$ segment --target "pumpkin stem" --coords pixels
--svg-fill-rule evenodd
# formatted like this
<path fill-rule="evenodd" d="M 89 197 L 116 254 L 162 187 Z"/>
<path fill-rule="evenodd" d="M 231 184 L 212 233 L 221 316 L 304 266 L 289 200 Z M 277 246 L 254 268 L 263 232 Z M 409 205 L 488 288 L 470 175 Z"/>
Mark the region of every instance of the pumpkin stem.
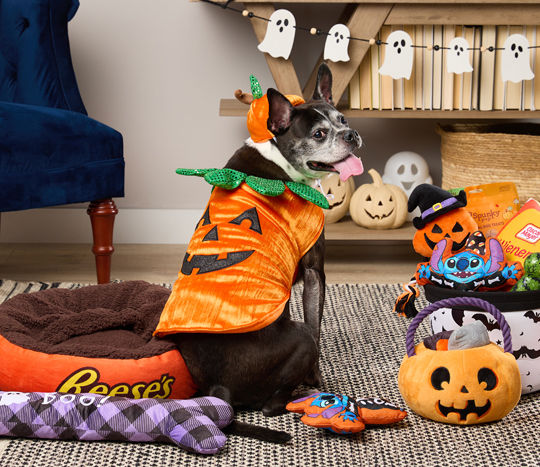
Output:
<path fill-rule="evenodd" d="M 381 186 L 384 184 L 380 175 L 376 170 L 372 168 L 368 172 L 372 178 L 375 185 L 377 186 Z"/>
<path fill-rule="evenodd" d="M 234 93 L 236 99 L 243 103 L 247 105 L 250 105 L 253 101 L 254 99 L 252 95 L 247 93 L 244 93 L 241 89 L 237 89 Z"/>

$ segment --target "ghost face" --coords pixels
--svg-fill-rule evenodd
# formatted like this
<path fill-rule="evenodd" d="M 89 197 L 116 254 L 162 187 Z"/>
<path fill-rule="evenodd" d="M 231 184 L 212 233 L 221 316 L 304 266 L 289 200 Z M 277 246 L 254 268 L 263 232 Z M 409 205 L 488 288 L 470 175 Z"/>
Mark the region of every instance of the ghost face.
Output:
<path fill-rule="evenodd" d="M 425 160 L 419 154 L 408 151 L 404 151 L 395 154 L 388 159 L 385 166 L 383 177 L 384 183 L 391 184 L 398 186 L 409 196 L 416 186 L 425 183 L 431 184 L 432 180 L 429 174 L 429 168 Z"/>
<path fill-rule="evenodd" d="M 412 40 L 409 34 L 404 31 L 399 30 L 393 32 L 388 36 L 387 43 L 385 47 L 385 59 L 383 64 L 379 71 L 380 74 L 390 76 L 394 79 L 404 78 L 409 79 L 412 71 L 413 59 L 413 55 Z"/>
<path fill-rule="evenodd" d="M 506 39 L 502 53 L 502 60 L 501 65 L 502 79 L 504 82 L 509 81 L 516 83 L 525 80 L 529 80 L 533 78 L 534 74 L 531 69 L 530 64 L 530 59 L 529 44 L 527 38 L 519 34 L 513 34 Z"/>
<path fill-rule="evenodd" d="M 466 40 L 461 37 L 457 37 L 450 42 L 446 56 L 447 62 L 447 72 L 452 73 L 461 74 L 465 72 L 471 72 L 473 69 L 469 61 L 469 46 Z"/>
<path fill-rule="evenodd" d="M 269 54 L 274 58 L 281 57 L 288 59 L 292 48 L 295 36 L 295 18 L 290 11 L 283 9 L 279 9 L 272 14 L 269 21 L 265 37 L 262 42 L 258 45 L 258 49 Z"/>
<path fill-rule="evenodd" d="M 330 30 L 327 37 L 324 50 L 324 60 L 330 60 L 334 62 L 342 61 L 346 62 L 350 60 L 348 53 L 348 49 L 350 33 L 346 25 L 342 24 L 335 24 Z"/>

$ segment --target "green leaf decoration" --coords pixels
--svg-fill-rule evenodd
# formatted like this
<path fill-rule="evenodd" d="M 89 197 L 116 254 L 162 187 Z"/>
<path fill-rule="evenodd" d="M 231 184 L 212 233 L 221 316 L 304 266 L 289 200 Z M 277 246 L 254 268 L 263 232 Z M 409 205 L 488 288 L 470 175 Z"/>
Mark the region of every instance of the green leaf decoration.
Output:
<path fill-rule="evenodd" d="M 225 168 L 219 169 L 214 168 L 204 169 L 190 169 L 180 168 L 175 171 L 181 175 L 203 177 L 211 185 L 231 190 L 237 188 L 245 181 L 247 185 L 255 191 L 265 196 L 278 196 L 284 193 L 285 185 L 294 193 L 304 199 L 324 209 L 329 209 L 329 203 L 323 194 L 319 191 L 307 185 L 297 182 L 285 182 L 275 179 L 269 179 L 253 176 L 249 176 L 242 172 L 232 169 Z"/>
<path fill-rule="evenodd" d="M 258 99 L 262 97 L 263 96 L 263 92 L 259 82 L 255 76 L 251 75 L 250 76 L 250 85 L 252 94 L 254 99 Z"/>
<path fill-rule="evenodd" d="M 205 180 L 210 184 L 216 186 L 227 189 L 236 189 L 245 179 L 247 175 L 243 173 L 232 169 L 223 168 L 225 169 L 217 169 L 210 171 L 204 175 Z"/>
<path fill-rule="evenodd" d="M 282 194 L 285 189 L 285 185 L 283 181 L 279 180 L 271 179 L 267 179 L 254 176 L 247 176 L 246 181 L 247 185 L 254 190 L 259 193 L 265 196 L 278 196 Z"/>
<path fill-rule="evenodd" d="M 329 205 L 328 201 L 322 193 L 315 189 L 307 185 L 301 183 L 295 182 L 286 182 L 287 187 L 294 193 L 306 200 L 311 202 L 316 205 L 324 209 L 329 209 Z"/>
<path fill-rule="evenodd" d="M 191 176 L 198 176 L 202 177 L 206 175 L 206 173 L 219 169 L 208 168 L 210 169 L 197 169 L 177 168 L 176 173 L 180 175 Z"/>

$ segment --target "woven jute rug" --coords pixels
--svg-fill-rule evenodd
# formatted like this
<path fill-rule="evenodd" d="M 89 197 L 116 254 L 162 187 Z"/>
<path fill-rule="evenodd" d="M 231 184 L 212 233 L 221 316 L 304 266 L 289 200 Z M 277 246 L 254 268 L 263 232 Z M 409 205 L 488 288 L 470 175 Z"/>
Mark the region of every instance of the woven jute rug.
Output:
<path fill-rule="evenodd" d="M 266 444 L 256 440 L 230 436 L 224 450 L 217 456 L 192 455 L 172 445 L 156 444 L 8 439 L 0 441 L 0 467 L 69 467 L 80 466 L 89 467 L 240 466 L 387 466 L 540 466 L 540 393 L 523 396 L 517 407 L 500 422 L 466 427 L 442 424 L 421 418 L 410 411 L 406 419 L 397 424 L 384 427 L 369 427 L 361 434 L 342 436 L 304 426 L 293 413 L 267 419 L 259 413 L 240 412 L 237 419 L 289 432 L 294 438 L 285 445 Z M 397 377 L 399 366 L 405 352 L 405 336 L 409 320 L 392 314 L 393 302 L 402 289 L 396 285 L 332 285 L 327 287 L 326 306 L 323 324 L 321 366 L 323 377 L 322 390 L 356 396 L 380 396 L 402 407 L 406 407 L 397 387 Z M 0 284 L 0 302 L 18 293 L 32 292 L 50 287 L 77 288 L 78 284 L 17 283 L 3 280 Z M 300 320 L 301 289 L 295 288 L 292 298 L 292 312 Z M 425 322 L 417 333 L 417 341 L 430 333 Z M 418 307 L 426 304 L 421 299 Z"/>

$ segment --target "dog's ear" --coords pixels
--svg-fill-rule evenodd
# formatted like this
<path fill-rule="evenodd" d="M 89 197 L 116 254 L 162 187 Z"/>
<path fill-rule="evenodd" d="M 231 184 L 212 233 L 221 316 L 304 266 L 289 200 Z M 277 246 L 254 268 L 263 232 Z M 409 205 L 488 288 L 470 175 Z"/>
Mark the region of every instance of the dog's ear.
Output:
<path fill-rule="evenodd" d="M 318 69 L 317 80 L 312 100 L 323 100 L 332 105 L 334 105 L 332 97 L 332 75 L 330 70 L 328 66 L 323 62 Z"/>
<path fill-rule="evenodd" d="M 267 92 L 267 96 L 269 104 L 269 117 L 267 121 L 267 129 L 275 135 L 279 135 L 285 132 L 291 124 L 295 112 L 294 108 L 288 99 L 278 91 L 270 87 Z"/>

